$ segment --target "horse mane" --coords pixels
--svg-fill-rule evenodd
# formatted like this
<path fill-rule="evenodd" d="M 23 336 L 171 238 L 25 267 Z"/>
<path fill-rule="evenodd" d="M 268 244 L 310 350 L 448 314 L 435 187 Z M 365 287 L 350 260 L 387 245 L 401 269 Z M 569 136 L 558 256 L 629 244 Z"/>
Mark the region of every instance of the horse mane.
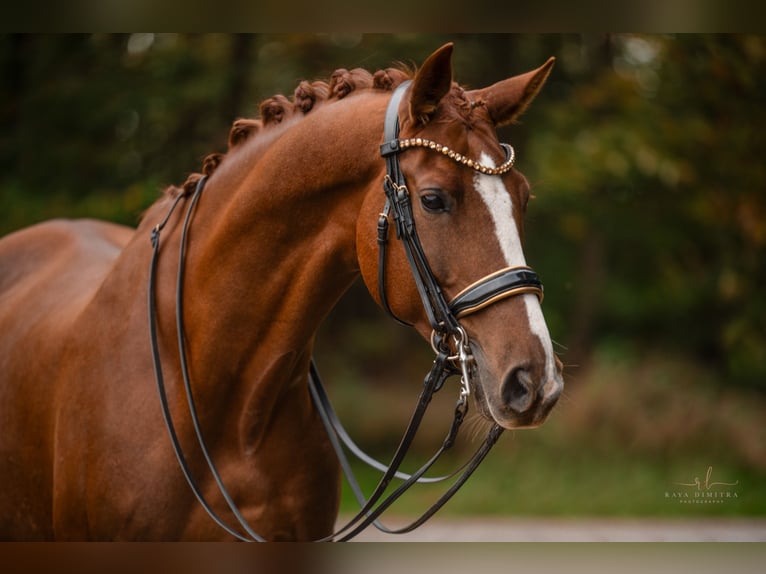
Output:
<path fill-rule="evenodd" d="M 234 121 L 230 129 L 228 139 L 228 152 L 238 149 L 246 143 L 260 136 L 264 136 L 275 129 L 288 119 L 303 117 L 319 107 L 345 98 L 357 92 L 374 90 L 381 91 L 392 91 L 403 82 L 414 77 L 416 70 L 398 62 L 394 67 L 384 68 L 373 73 L 361 68 L 349 69 L 341 68 L 334 71 L 328 80 L 300 81 L 290 98 L 278 94 L 264 100 L 259 106 L 259 118 L 240 118 Z M 200 172 L 191 173 L 180 187 L 171 185 L 164 191 L 165 195 L 175 197 L 179 194 L 189 195 L 193 193 L 200 179 L 204 176 L 211 176 L 222 162 L 227 154 L 221 153 L 211 153 L 204 158 Z M 470 103 L 465 96 L 463 88 L 455 83 L 449 95 L 449 119 L 458 119 L 470 127 L 473 122 L 472 109 L 483 103 Z"/>

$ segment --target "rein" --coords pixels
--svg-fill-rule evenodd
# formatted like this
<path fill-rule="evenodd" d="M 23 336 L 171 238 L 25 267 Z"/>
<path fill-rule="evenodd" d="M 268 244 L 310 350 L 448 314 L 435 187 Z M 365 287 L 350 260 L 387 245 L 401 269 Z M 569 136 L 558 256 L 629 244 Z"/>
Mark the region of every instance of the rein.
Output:
<path fill-rule="evenodd" d="M 518 293 L 534 293 L 542 299 L 542 284 L 533 270 L 527 267 L 506 268 L 494 273 L 469 286 L 450 302 L 446 300 L 430 268 L 416 231 L 409 192 L 399 165 L 398 154 L 415 146 L 433 149 L 471 168 L 490 174 L 503 173 L 511 169 L 514 159 L 513 148 L 503 143 L 507 158 L 499 168 L 483 166 L 428 140 L 399 140 L 398 107 L 409 81 L 396 88 L 388 105 L 381 154 L 386 160 L 387 172 L 384 182 L 386 203 L 378 223 L 379 263 L 379 290 L 382 304 L 391 316 L 401 322 L 390 309 L 385 294 L 385 250 L 387 242 L 389 216 L 395 222 L 397 239 L 401 240 L 432 330 L 431 342 L 436 355 L 432 368 L 426 376 L 413 413 L 390 463 L 386 466 L 371 459 L 356 447 L 336 416 L 312 359 L 309 372 L 309 391 L 350 485 L 362 509 L 343 527 L 321 541 L 350 540 L 372 524 L 384 532 L 395 534 L 410 532 L 424 523 L 448 501 L 474 472 L 503 432 L 503 428 L 494 423 L 483 442 L 466 464 L 451 475 L 433 478 L 423 476 L 443 454 L 452 447 L 468 409 L 467 397 L 470 393 L 470 374 L 473 361 L 468 336 L 457 319 Z M 247 523 L 226 489 L 203 437 L 192 392 L 186 352 L 186 336 L 183 315 L 183 283 L 187 234 L 196 206 L 207 180 L 203 176 L 192 194 L 182 223 L 176 290 L 176 328 L 181 370 L 189 411 L 199 446 L 220 493 L 239 524 L 241 531 L 228 525 L 211 507 L 191 473 L 173 422 L 166 393 L 157 333 L 156 272 L 160 251 L 160 235 L 185 194 L 176 197 L 163 221 L 152 229 L 151 239 L 153 250 L 149 272 L 148 299 L 149 331 L 154 371 L 163 415 L 175 454 L 185 478 L 197 500 L 215 523 L 239 541 L 265 541 Z M 433 395 L 453 375 L 461 375 L 461 388 L 450 427 L 441 446 L 430 459 L 411 475 L 398 471 L 412 443 Z M 415 483 L 448 480 L 462 470 L 462 474 L 422 516 L 407 526 L 390 530 L 378 521 L 378 517 Z M 350 467 L 341 443 L 368 464 L 384 472 L 370 497 L 366 500 Z M 382 497 L 394 477 L 405 481 L 387 497 Z"/>
<path fill-rule="evenodd" d="M 157 317 L 155 297 L 156 287 L 156 268 L 160 250 L 160 234 L 168 222 L 178 204 L 186 195 L 181 193 L 174 201 L 165 219 L 152 230 L 151 239 L 153 250 L 149 274 L 148 299 L 149 325 L 153 364 L 163 415 L 169 434 L 173 448 L 185 478 L 198 501 L 207 513 L 216 524 L 238 540 L 243 541 L 251 540 L 229 527 L 215 512 L 206 500 L 191 473 L 177 435 L 170 411 L 166 393 L 157 336 Z M 184 218 L 180 245 L 176 297 L 176 320 L 179 351 L 185 390 L 192 420 L 199 444 L 220 491 L 240 524 L 254 541 L 266 541 L 252 530 L 244 519 L 228 493 L 212 460 L 202 435 L 190 384 L 185 349 L 185 335 L 182 314 L 184 258 L 187 232 L 195 206 L 207 180 L 207 176 L 200 179 L 192 196 Z"/>

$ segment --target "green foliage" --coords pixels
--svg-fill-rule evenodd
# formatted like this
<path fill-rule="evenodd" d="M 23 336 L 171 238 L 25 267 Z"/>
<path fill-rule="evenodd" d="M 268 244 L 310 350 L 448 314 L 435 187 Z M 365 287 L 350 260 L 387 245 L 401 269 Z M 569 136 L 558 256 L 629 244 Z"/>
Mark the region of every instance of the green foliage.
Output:
<path fill-rule="evenodd" d="M 545 260 L 545 248 L 553 242 L 567 253 L 557 257 L 552 279 L 573 283 L 569 305 L 582 304 L 585 290 L 598 300 L 591 341 L 615 337 L 670 347 L 700 358 L 718 370 L 728 382 L 766 388 L 766 311 L 760 288 L 766 278 L 766 172 L 761 156 L 766 137 L 758 127 L 766 122 L 764 68 L 766 44 L 763 38 L 706 36 L 652 37 L 617 37 L 608 44 L 608 62 L 591 68 L 574 80 L 568 97 L 549 103 L 530 143 L 530 172 L 541 200 L 533 205 L 533 241 L 546 244 L 534 253 Z"/>

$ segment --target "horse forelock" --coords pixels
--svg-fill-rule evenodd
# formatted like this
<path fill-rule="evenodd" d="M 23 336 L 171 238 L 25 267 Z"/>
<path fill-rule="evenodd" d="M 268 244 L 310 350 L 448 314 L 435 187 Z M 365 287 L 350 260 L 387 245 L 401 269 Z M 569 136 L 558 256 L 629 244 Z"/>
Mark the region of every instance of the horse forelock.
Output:
<path fill-rule="evenodd" d="M 486 107 L 483 101 L 472 101 L 467 97 L 465 89 L 457 83 L 453 83 L 452 88 L 440 105 L 444 111 L 443 116 L 437 121 L 446 122 L 458 121 L 462 123 L 470 129 L 483 119 L 488 119 L 486 114 L 477 113 L 481 109 Z"/>

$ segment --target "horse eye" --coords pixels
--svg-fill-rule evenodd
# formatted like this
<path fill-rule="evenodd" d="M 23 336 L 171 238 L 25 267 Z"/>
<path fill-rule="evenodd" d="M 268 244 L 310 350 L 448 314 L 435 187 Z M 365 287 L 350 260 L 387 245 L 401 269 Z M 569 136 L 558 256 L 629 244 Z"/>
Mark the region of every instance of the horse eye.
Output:
<path fill-rule="evenodd" d="M 421 204 L 427 211 L 432 212 L 441 212 L 446 211 L 446 207 L 445 203 L 443 199 L 440 195 L 433 193 L 428 193 L 421 196 Z"/>

